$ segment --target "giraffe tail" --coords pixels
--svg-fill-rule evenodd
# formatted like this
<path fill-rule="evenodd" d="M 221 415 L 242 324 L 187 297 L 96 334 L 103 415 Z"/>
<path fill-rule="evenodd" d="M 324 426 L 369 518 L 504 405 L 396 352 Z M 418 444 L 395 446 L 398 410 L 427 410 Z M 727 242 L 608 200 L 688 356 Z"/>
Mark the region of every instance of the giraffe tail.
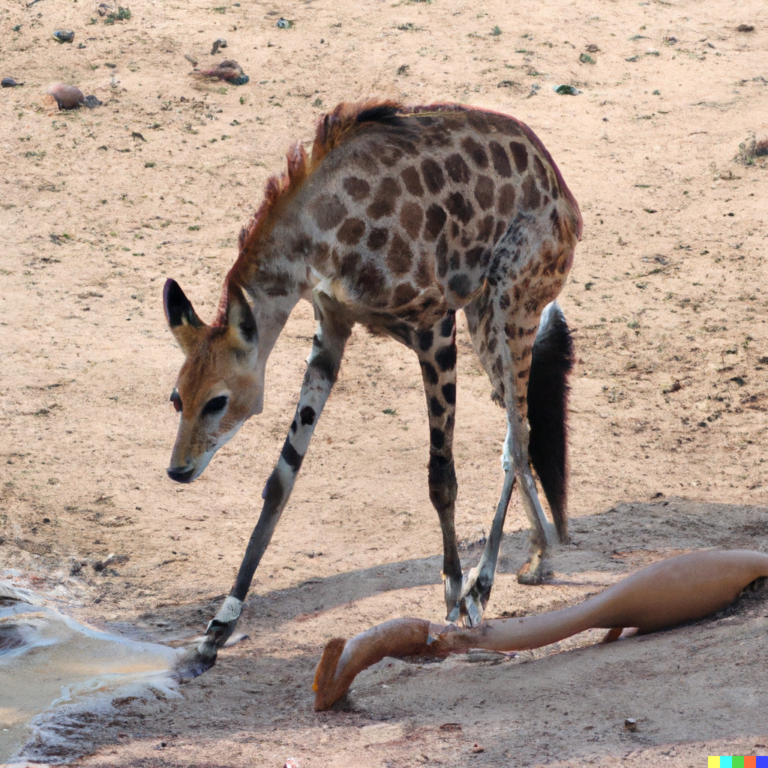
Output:
<path fill-rule="evenodd" d="M 529 456 L 545 493 L 559 538 L 563 543 L 568 540 L 567 521 L 567 412 L 569 391 L 568 378 L 574 362 L 572 337 L 564 315 L 557 302 L 552 302 L 544 309 L 533 348 L 528 388 L 528 416 L 530 428 Z"/>

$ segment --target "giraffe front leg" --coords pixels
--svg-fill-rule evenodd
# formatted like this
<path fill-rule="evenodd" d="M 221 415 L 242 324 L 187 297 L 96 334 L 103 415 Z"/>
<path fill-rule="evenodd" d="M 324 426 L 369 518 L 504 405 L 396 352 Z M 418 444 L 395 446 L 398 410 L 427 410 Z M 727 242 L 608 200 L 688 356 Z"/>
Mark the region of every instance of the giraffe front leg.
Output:
<path fill-rule="evenodd" d="M 202 642 L 187 652 L 177 665 L 177 676 L 182 679 L 193 678 L 213 665 L 219 648 L 223 647 L 235 629 L 255 571 L 268 545 L 293 488 L 316 424 L 336 380 L 344 348 L 351 331 L 351 324 L 339 320 L 329 313 L 318 310 L 321 317 L 303 382 L 299 402 L 279 459 L 265 486 L 262 495 L 264 502 L 260 517 L 249 541 L 233 588 L 208 626 Z"/>
<path fill-rule="evenodd" d="M 433 328 L 417 334 L 416 347 L 420 363 L 427 402 L 430 432 L 430 458 L 428 468 L 428 477 L 430 498 L 439 518 L 442 532 L 444 556 L 442 573 L 448 621 L 454 621 L 459 616 L 462 585 L 462 574 L 455 529 L 455 503 L 457 495 L 457 484 L 452 451 L 456 398 L 456 369 L 455 314 L 451 313 Z"/>

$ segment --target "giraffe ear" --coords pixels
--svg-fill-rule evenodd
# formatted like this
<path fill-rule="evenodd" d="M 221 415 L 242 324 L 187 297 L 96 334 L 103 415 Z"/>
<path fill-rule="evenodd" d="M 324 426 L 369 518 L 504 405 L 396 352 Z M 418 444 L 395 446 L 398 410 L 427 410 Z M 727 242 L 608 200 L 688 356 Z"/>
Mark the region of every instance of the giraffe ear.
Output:
<path fill-rule="evenodd" d="M 249 350 L 253 349 L 257 343 L 258 337 L 256 322 L 252 311 L 241 288 L 237 284 L 229 283 L 227 287 L 227 303 L 226 318 L 229 329 L 229 337 L 233 345 L 242 349 Z"/>
<path fill-rule="evenodd" d="M 192 305 L 177 282 L 172 279 L 168 279 L 165 284 L 163 294 L 164 308 L 167 321 L 173 334 L 185 355 L 189 355 L 203 332 L 205 325 L 198 317 Z"/>

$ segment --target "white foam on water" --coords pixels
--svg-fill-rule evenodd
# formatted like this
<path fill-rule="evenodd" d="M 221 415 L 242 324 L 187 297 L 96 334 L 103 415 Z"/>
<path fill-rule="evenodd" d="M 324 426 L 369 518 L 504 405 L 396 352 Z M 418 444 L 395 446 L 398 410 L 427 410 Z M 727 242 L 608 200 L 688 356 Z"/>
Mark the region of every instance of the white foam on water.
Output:
<path fill-rule="evenodd" d="M 118 712 L 115 702 L 137 699 L 153 700 L 180 697 L 170 671 L 180 651 L 162 645 L 135 641 L 85 626 L 45 604 L 40 598 L 5 582 L 0 584 L 0 651 L 0 766 L 57 765 L 72 761 L 94 746 L 94 729 L 88 723 L 108 724 Z"/>

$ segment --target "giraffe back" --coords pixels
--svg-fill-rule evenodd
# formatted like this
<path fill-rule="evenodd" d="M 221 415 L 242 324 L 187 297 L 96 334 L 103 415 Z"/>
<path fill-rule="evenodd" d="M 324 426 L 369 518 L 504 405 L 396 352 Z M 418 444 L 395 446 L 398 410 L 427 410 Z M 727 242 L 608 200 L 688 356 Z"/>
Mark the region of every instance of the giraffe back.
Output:
<path fill-rule="evenodd" d="M 574 247 L 582 231 L 579 208 L 549 154 L 532 131 L 514 118 L 491 112 L 449 105 L 408 109 L 387 105 L 377 111 L 359 112 L 360 122 L 351 123 L 354 112 L 347 110 L 347 128 L 333 132 L 333 147 L 322 152 L 321 159 L 282 211 L 271 235 L 279 253 L 308 260 L 314 279 L 340 302 L 427 325 L 446 311 L 466 305 L 488 282 L 499 278 L 494 254 L 503 238 L 525 240 L 529 248 L 518 247 L 520 263 L 513 266 L 512 278 L 532 271 L 560 287 L 570 266 Z"/>

